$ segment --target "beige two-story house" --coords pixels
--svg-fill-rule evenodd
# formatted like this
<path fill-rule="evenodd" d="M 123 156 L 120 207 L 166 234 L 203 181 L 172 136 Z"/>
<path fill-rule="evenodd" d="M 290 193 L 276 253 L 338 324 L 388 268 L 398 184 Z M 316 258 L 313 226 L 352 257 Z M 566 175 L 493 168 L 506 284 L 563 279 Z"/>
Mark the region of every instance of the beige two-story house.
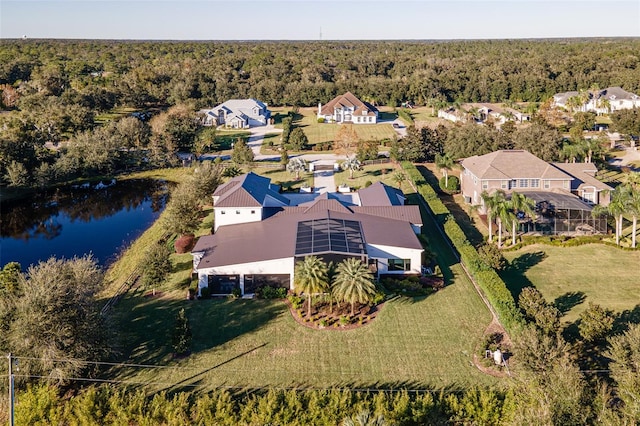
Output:
<path fill-rule="evenodd" d="M 609 193 L 613 188 L 595 179 L 596 167 L 591 163 L 547 163 L 525 150 L 500 150 L 485 155 L 466 158 L 461 163 L 463 170 L 461 174 L 461 188 L 465 201 L 470 204 L 478 206 L 481 214 L 487 213 L 481 195 L 485 190 L 488 194 L 501 189 L 508 193 L 515 191 L 521 193 L 554 193 L 560 195 L 572 195 L 587 203 L 607 205 L 610 198 Z"/>

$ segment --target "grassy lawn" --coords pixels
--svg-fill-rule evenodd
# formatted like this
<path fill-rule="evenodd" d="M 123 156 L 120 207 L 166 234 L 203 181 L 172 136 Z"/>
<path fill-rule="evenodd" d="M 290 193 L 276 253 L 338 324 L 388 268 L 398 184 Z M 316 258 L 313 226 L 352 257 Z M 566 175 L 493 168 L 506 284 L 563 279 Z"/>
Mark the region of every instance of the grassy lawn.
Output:
<path fill-rule="evenodd" d="M 234 130 L 226 130 L 221 128 L 216 131 L 215 142 L 215 146 L 211 149 L 214 151 L 219 151 L 228 150 L 232 149 L 232 143 L 234 143 L 240 138 L 246 142 L 250 135 L 250 131 Z"/>
<path fill-rule="evenodd" d="M 254 173 L 270 178 L 272 183 L 280 184 L 286 190 L 297 191 L 305 183 L 309 186 L 313 186 L 313 173 L 305 172 L 300 172 L 300 180 L 296 181 L 294 176 L 296 175 L 284 170 L 269 168 L 261 168 L 260 167 L 252 169 Z"/>
<path fill-rule="evenodd" d="M 398 187 L 398 185 L 394 180 L 395 173 L 402 170 L 400 166 L 394 163 L 390 162 L 388 163 L 368 165 L 363 166 L 361 170 L 355 171 L 353 179 L 349 179 L 349 171 L 337 171 L 334 175 L 336 186 L 344 184 L 354 188 L 364 188 L 367 181 L 374 183 L 378 181 L 381 181 L 386 184 L 394 187 Z M 403 190 L 408 190 L 409 186 L 407 180 L 403 184 Z"/>
<path fill-rule="evenodd" d="M 315 109 L 309 108 L 301 108 L 299 112 L 302 116 L 301 120 L 295 122 L 295 125 L 303 129 L 309 141 L 310 145 L 327 142 L 332 142 L 341 125 L 338 124 L 318 123 Z M 391 124 L 387 123 L 380 124 L 352 125 L 361 140 L 376 140 L 381 141 L 385 139 L 395 140 L 396 134 Z"/>
<path fill-rule="evenodd" d="M 159 298 L 144 297 L 142 290 L 131 294 L 118 305 L 116 318 L 121 325 L 127 324 L 122 335 L 125 359 L 129 362 L 171 365 L 178 368 L 152 369 L 122 369 L 113 373 L 115 377 L 132 381 L 162 383 L 153 388 L 171 389 L 192 386 L 208 389 L 221 386 L 242 387 L 283 386 L 318 387 L 344 386 L 409 387 L 454 387 L 494 383 L 494 379 L 481 373 L 470 365 L 471 354 L 490 318 L 486 309 L 466 280 L 456 278 L 455 283 L 435 294 L 423 299 L 400 298 L 387 302 L 372 324 L 353 330 L 313 330 L 300 325 L 294 320 L 283 301 L 227 300 L 184 301 L 184 291 L 168 290 Z M 187 359 L 173 360 L 170 353 L 170 333 L 176 311 L 185 307 L 193 329 L 192 355 Z"/>
<path fill-rule="evenodd" d="M 103 124 L 107 122 L 122 118 L 129 115 L 134 112 L 139 111 L 138 109 L 126 107 L 118 107 L 120 108 L 115 108 L 108 112 L 104 112 L 96 115 L 93 121 L 97 124 Z"/>
<path fill-rule="evenodd" d="M 575 321 L 583 310 L 587 307 L 589 302 L 593 302 L 617 312 L 628 310 L 640 305 L 640 288 L 638 284 L 637 268 L 640 263 L 640 252 L 630 252 L 599 244 L 590 244 L 576 247 L 556 247 L 544 245 L 528 246 L 517 251 L 503 253 L 513 266 L 502 275 L 510 289 L 516 296 L 525 285 L 533 285 L 540 290 L 549 302 L 555 301 L 568 306 L 564 319 L 568 321 Z"/>
<path fill-rule="evenodd" d="M 265 134 L 263 142 L 261 146 L 261 154 L 268 155 L 280 155 L 279 147 L 280 148 L 282 133 L 273 133 L 271 134 Z"/>

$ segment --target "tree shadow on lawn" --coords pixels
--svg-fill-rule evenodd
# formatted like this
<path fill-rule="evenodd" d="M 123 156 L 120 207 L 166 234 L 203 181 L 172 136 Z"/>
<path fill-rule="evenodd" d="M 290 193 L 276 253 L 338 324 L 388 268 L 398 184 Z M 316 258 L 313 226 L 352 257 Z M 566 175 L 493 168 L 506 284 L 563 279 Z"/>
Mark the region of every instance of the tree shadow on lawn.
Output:
<path fill-rule="evenodd" d="M 584 302 L 586 298 L 586 293 L 579 291 L 575 292 L 568 292 L 558 297 L 554 300 L 553 305 L 564 315 L 574 307 Z"/>
<path fill-rule="evenodd" d="M 621 334 L 625 332 L 631 324 L 640 324 L 640 304 L 629 310 L 625 310 L 616 316 L 614 320 L 613 329 L 613 335 Z"/>
<path fill-rule="evenodd" d="M 547 256 L 545 252 L 541 251 L 530 253 L 525 253 L 511 261 L 508 267 L 503 270 L 499 274 L 504 281 L 516 302 L 517 302 L 522 289 L 526 287 L 536 287 L 525 275 L 525 272 L 537 264 L 543 261 Z"/>
<path fill-rule="evenodd" d="M 141 363 L 163 365 L 171 360 L 173 351 L 171 341 L 176 315 L 181 308 L 185 309 L 192 331 L 191 354 L 214 348 L 247 333 L 253 332 L 263 327 L 269 322 L 286 311 L 286 305 L 280 301 L 214 299 L 190 301 L 184 299 L 156 298 L 144 299 L 141 292 L 137 291 L 134 295 L 125 298 L 117 307 L 118 312 L 115 319 L 122 341 L 123 359 Z"/>

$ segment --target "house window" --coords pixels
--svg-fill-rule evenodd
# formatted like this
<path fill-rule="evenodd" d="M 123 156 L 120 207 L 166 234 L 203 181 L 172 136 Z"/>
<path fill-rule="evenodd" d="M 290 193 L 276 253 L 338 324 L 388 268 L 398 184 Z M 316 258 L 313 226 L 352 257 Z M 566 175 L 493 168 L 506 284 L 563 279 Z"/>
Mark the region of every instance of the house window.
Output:
<path fill-rule="evenodd" d="M 539 179 L 531 179 L 530 183 L 530 187 L 533 188 L 539 188 Z"/>
<path fill-rule="evenodd" d="M 482 189 L 488 189 L 488 182 L 489 181 L 485 180 L 480 181 L 482 182 Z"/>
<path fill-rule="evenodd" d="M 507 180 L 503 180 L 502 182 L 501 180 L 501 189 L 508 189 L 508 182 Z"/>
<path fill-rule="evenodd" d="M 219 212 L 224 215 L 225 213 L 226 215 L 226 211 L 222 210 Z"/>
<path fill-rule="evenodd" d="M 593 192 L 583 192 L 583 197 L 582 195 L 583 200 L 588 202 L 591 203 L 595 203 L 595 199 L 594 194 Z"/>
<path fill-rule="evenodd" d="M 251 214 L 255 214 L 255 210 L 251 210 Z"/>
<path fill-rule="evenodd" d="M 519 187 L 522 188 L 527 188 L 529 183 L 529 180 L 527 179 L 520 179 L 519 182 Z"/>
<path fill-rule="evenodd" d="M 477 186 L 477 178 L 474 176 L 473 181 L 475 186 L 476 184 Z"/>
<path fill-rule="evenodd" d="M 410 259 L 388 259 L 388 271 L 410 271 L 411 268 L 411 264 Z"/>
<path fill-rule="evenodd" d="M 569 180 L 565 180 L 564 182 L 563 180 L 563 188 L 566 189 L 570 189 L 570 182 Z"/>
<path fill-rule="evenodd" d="M 545 189 L 549 189 L 550 187 L 550 181 L 548 180 L 544 180 L 543 183 Z"/>
<path fill-rule="evenodd" d="M 511 188 L 516 188 L 517 186 L 517 181 L 516 179 L 512 179 L 511 182 Z"/>
<path fill-rule="evenodd" d="M 240 210 L 236 210 L 236 214 L 240 214 Z"/>

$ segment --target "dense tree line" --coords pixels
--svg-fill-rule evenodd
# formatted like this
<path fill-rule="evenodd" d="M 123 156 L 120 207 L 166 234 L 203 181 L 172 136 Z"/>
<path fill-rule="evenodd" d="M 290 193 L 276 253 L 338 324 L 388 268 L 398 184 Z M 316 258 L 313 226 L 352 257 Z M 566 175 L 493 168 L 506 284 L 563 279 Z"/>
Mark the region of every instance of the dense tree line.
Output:
<path fill-rule="evenodd" d="M 556 92 L 588 88 L 595 84 L 601 87 L 617 85 L 634 92 L 640 91 L 639 40 L 604 40 L 425 42 L 152 42 L 0 40 L 0 106 L 9 112 L 0 116 L 0 181 L 13 186 L 41 186 L 79 176 L 106 174 L 131 167 L 154 167 L 172 165 L 177 150 L 192 150 L 200 154 L 211 141 L 210 135 L 197 134 L 196 110 L 234 98 L 254 97 L 273 105 L 314 106 L 348 90 L 365 100 L 382 105 L 396 105 L 405 100 L 437 106 L 445 102 L 482 101 L 543 101 Z M 140 115 L 102 124 L 95 119 L 116 107 L 152 112 L 154 116 Z M 63 148 L 54 153 L 44 146 L 61 144 Z M 619 127 L 634 128 L 626 118 Z M 429 152 L 424 156 L 428 159 L 439 152 Z M 297 148 L 305 140 L 295 138 Z"/>

